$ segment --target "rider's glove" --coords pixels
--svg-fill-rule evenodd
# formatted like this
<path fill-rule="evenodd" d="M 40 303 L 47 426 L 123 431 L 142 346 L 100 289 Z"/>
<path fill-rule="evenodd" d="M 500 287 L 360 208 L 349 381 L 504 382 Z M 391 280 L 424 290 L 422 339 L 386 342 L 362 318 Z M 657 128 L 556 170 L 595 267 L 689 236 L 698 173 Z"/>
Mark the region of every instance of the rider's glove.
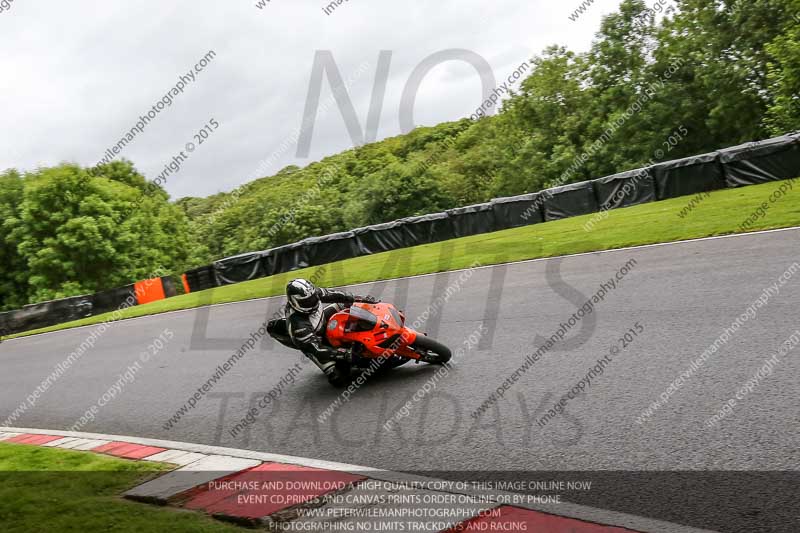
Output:
<path fill-rule="evenodd" d="M 367 295 L 368 296 L 363 296 L 358 298 L 357 301 L 364 303 L 372 304 L 376 304 L 379 303 L 379 300 L 371 296 Z"/>

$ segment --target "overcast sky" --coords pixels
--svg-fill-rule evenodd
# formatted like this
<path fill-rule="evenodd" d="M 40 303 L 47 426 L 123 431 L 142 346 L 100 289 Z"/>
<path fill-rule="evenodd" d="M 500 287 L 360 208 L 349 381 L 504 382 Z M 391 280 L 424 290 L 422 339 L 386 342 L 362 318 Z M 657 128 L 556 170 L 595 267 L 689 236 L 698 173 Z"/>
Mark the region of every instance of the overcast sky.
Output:
<path fill-rule="evenodd" d="M 443 0 L 428 1 L 348 0 L 328 16 L 322 9 L 330 0 L 269 0 L 263 9 L 255 7 L 259 0 L 100 1 L 14 0 L 0 14 L 0 101 L 3 126 L 0 130 L 0 169 L 12 167 L 27 170 L 68 161 L 93 166 L 202 58 L 212 49 L 217 56 L 116 156 L 130 159 L 148 179 L 154 179 L 213 117 L 220 125 L 201 146 L 196 146 L 177 174 L 168 177 L 166 188 L 173 197 L 204 196 L 231 189 L 250 180 L 260 165 L 260 175 L 270 175 L 290 164 L 304 165 L 353 146 L 338 106 L 328 104 L 332 90 L 325 78 L 309 158 L 296 158 L 296 147 L 283 144 L 300 128 L 316 50 L 331 50 L 344 79 L 353 80 L 349 92 L 362 127 L 366 124 L 380 50 L 393 51 L 378 133 L 379 139 L 400 134 L 399 101 L 411 73 L 427 56 L 450 48 L 471 50 L 486 60 L 500 84 L 521 64 L 550 44 L 561 44 L 579 52 L 588 49 L 602 16 L 618 8 L 619 0 L 598 0 L 575 23 L 568 18 L 581 1 Z M 414 113 L 415 125 L 431 125 L 470 116 L 482 102 L 481 80 L 475 69 L 462 61 L 450 61 L 433 68 L 420 87 Z M 266 164 L 262 162 L 277 152 L 281 156 Z"/>

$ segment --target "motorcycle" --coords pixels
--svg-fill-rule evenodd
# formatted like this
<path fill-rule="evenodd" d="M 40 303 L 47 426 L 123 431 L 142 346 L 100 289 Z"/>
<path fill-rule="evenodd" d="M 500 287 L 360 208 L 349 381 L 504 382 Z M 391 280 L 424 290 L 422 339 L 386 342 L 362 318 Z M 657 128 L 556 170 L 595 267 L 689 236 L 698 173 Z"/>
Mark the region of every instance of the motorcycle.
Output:
<path fill-rule="evenodd" d="M 452 357 L 450 349 L 437 341 L 406 326 L 406 316 L 391 303 L 356 303 L 333 314 L 328 320 L 325 332 L 326 341 L 333 347 L 341 349 L 342 354 L 336 361 L 336 372 L 329 379 L 332 385 L 339 387 L 348 384 L 352 367 L 362 368 L 387 369 L 399 367 L 411 361 L 440 365 L 447 363 Z M 276 327 L 272 325 L 270 334 L 284 344 L 293 347 L 282 339 Z"/>

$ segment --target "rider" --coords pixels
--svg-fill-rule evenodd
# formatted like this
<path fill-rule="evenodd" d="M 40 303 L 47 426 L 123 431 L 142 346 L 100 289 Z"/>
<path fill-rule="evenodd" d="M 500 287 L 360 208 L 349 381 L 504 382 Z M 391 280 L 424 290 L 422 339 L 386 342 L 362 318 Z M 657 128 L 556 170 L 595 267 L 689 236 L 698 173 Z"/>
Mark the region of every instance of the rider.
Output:
<path fill-rule="evenodd" d="M 356 302 L 377 303 L 378 300 L 370 296 L 356 296 L 347 292 L 316 287 L 310 281 L 303 279 L 295 279 L 288 283 L 286 288 L 287 304 L 285 308 L 286 324 L 292 343 L 317 365 L 328 377 L 330 383 L 339 384 L 349 375 L 349 351 L 333 348 L 324 342 L 325 329 L 328 321 L 332 315 Z M 337 365 L 337 360 L 342 363 Z"/>

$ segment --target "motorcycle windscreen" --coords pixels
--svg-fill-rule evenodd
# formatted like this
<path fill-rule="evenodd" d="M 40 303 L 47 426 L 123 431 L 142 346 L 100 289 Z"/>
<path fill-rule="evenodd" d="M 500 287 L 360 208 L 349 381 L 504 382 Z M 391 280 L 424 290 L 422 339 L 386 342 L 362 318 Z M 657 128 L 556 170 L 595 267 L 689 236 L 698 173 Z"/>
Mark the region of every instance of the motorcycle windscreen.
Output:
<path fill-rule="evenodd" d="M 377 317 L 364 309 L 359 307 L 354 306 L 350 308 L 350 316 L 345 332 L 363 332 L 372 331 L 377 326 Z"/>
<path fill-rule="evenodd" d="M 403 317 L 401 315 L 394 307 L 389 307 L 389 311 L 398 326 L 404 326 L 405 321 Z"/>

